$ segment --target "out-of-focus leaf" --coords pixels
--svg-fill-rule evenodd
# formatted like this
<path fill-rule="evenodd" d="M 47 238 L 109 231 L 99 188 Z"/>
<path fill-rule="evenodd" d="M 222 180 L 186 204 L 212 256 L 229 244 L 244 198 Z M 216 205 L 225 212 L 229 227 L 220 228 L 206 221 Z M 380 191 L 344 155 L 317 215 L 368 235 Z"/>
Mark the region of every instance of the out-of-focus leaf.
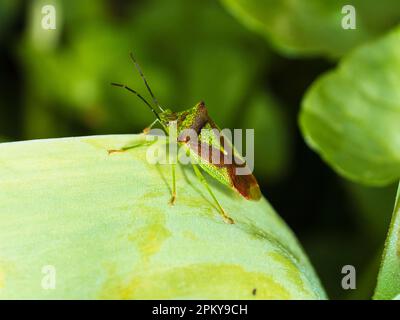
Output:
<path fill-rule="evenodd" d="M 400 28 L 396 30 L 378 41 L 369 44 L 358 49 L 344 59 L 337 69 L 319 78 L 312 86 L 303 99 L 300 117 L 300 124 L 304 138 L 311 148 L 318 152 L 337 172 L 352 180 L 370 185 L 386 185 L 399 179 L 400 175 L 400 68 Z"/>
<path fill-rule="evenodd" d="M 380 270 L 378 276 L 378 280 L 374 296 L 374 299 L 393 299 L 400 294 L 400 184 L 397 195 L 391 223 L 387 237 Z"/>
<path fill-rule="evenodd" d="M 340 56 L 359 44 L 371 39 L 396 25 L 400 20 L 400 2 L 396 0 L 381 0 L 378 5 L 375 0 L 355 0 L 351 1 L 339 0 L 322 1 L 318 0 L 297 1 L 289 0 L 222 0 L 226 7 L 241 21 L 250 28 L 265 35 L 278 49 L 287 54 L 312 55 L 322 54 L 329 56 Z M 350 4 L 355 7 L 356 13 L 356 29 L 346 30 L 342 28 L 342 19 L 346 15 L 342 13 L 342 7 Z"/>
<path fill-rule="evenodd" d="M 139 147 L 122 154 L 108 154 L 107 149 L 120 147 L 143 140 L 143 136 L 130 136 L 126 135 L 72 138 L 0 144 L 0 298 L 172 298 L 321 299 L 325 295 L 313 270 L 293 234 L 264 198 L 257 202 L 246 200 L 210 179 L 212 189 L 225 209 L 237 222 L 233 226 L 223 222 L 207 193 L 191 171 L 180 168 L 177 172 L 177 203 L 172 207 L 168 205 L 170 194 L 170 167 L 166 165 L 154 166 L 145 161 L 148 148 Z M 54 271 L 56 276 L 55 288 L 51 290 L 42 288 L 48 284 Z"/>

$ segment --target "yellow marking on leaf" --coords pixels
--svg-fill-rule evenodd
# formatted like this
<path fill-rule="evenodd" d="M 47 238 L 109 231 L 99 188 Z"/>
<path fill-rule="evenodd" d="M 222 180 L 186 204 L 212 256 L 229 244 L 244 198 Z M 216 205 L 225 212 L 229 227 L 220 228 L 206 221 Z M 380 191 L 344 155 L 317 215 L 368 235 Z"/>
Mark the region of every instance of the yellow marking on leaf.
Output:
<path fill-rule="evenodd" d="M 303 293 L 307 294 L 311 293 L 305 288 L 304 283 L 304 281 L 301 276 L 301 274 L 299 268 L 291 259 L 280 252 L 272 252 L 267 255 L 271 258 L 282 265 L 282 269 L 286 271 L 286 276 L 296 287 L 297 285 L 298 290 L 303 292 Z"/>
<path fill-rule="evenodd" d="M 138 219 L 136 219 L 135 223 L 132 227 L 132 232 L 128 237 L 135 245 L 141 255 L 141 260 L 147 263 L 151 256 L 159 251 L 163 243 L 167 238 L 171 236 L 171 232 L 165 227 L 165 215 L 164 213 L 153 208 L 148 208 L 145 215 L 142 216 Z"/>
<path fill-rule="evenodd" d="M 194 264 L 186 266 L 149 272 L 145 270 L 137 274 L 133 274 L 131 281 L 124 283 L 119 282 L 115 276 L 111 277 L 104 287 L 101 293 L 101 298 L 126 299 L 149 299 L 154 298 L 154 293 L 157 292 L 157 299 L 163 299 L 193 297 L 193 292 L 197 293 L 196 298 L 224 299 L 228 296 L 231 299 L 287 299 L 296 298 L 289 293 L 285 288 L 270 276 L 264 274 L 259 272 L 250 272 L 237 265 Z M 257 288 L 257 295 L 253 295 L 254 288 Z"/>

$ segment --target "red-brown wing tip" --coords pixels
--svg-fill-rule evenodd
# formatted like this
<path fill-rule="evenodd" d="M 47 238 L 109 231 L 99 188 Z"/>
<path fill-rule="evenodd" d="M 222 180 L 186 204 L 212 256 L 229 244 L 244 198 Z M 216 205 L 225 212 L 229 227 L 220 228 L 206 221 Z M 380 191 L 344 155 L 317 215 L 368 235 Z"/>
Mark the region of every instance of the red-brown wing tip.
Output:
<path fill-rule="evenodd" d="M 262 195 L 259 187 L 257 183 L 256 185 L 251 186 L 249 192 L 249 196 L 247 198 L 248 200 L 252 200 L 259 201 Z"/>
<path fill-rule="evenodd" d="M 246 188 L 237 188 L 240 194 L 248 200 L 252 200 L 256 201 L 260 200 L 260 199 L 262 195 L 259 186 L 254 177 L 252 175 L 250 179 L 248 179 L 250 183 L 248 184 Z"/>
<path fill-rule="evenodd" d="M 258 200 L 260 199 L 262 194 L 261 193 L 259 186 L 255 178 L 252 174 L 248 174 L 250 175 L 231 175 L 233 186 L 242 196 L 249 200 Z"/>

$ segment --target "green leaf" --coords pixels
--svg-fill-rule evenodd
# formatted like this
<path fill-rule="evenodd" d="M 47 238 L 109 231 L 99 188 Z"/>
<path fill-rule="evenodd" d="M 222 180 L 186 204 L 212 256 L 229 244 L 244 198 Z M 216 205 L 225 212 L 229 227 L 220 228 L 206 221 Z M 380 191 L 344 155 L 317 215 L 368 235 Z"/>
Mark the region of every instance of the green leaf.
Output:
<path fill-rule="evenodd" d="M 41 140 L 0 144 L 0 298 L 76 298 L 83 299 L 106 298 L 155 298 L 318 299 L 326 297 L 312 268 L 293 234 L 265 199 L 255 202 L 245 200 L 232 191 L 210 179 L 211 186 L 223 207 L 237 222 L 233 225 L 224 223 L 204 188 L 196 179 L 190 168 L 177 166 L 177 201 L 174 207 L 169 206 L 171 168 L 167 165 L 152 165 L 146 161 L 146 153 L 151 149 L 141 146 L 124 153 L 110 154 L 106 151 L 144 140 L 142 135 L 120 135 Z M 56 289 L 42 289 L 49 277 L 47 266 L 56 269 Z"/>
<path fill-rule="evenodd" d="M 399 299 L 400 291 L 400 184 L 399 186 L 394 209 L 392 219 L 386 241 L 381 266 L 378 277 L 378 280 L 375 292 L 374 299 Z"/>
<path fill-rule="evenodd" d="M 247 26 L 265 36 L 282 52 L 293 55 L 315 55 L 340 56 L 362 43 L 373 38 L 396 25 L 400 19 L 400 2 L 396 0 L 381 0 L 378 6 L 375 0 L 354 0 L 350 2 L 343 0 L 328 1 L 314 0 L 301 1 L 283 0 L 222 0 L 229 11 Z M 349 4 L 355 7 L 356 13 L 356 29 L 342 29 L 342 19 L 347 14 L 342 14 L 342 7 Z"/>
<path fill-rule="evenodd" d="M 346 57 L 334 71 L 328 73 L 317 80 L 308 91 L 303 99 L 300 117 L 300 124 L 305 141 L 326 160 L 336 171 L 349 179 L 369 185 L 385 185 L 395 181 L 400 178 L 400 39 L 400 28 L 380 40 L 362 47 Z"/>

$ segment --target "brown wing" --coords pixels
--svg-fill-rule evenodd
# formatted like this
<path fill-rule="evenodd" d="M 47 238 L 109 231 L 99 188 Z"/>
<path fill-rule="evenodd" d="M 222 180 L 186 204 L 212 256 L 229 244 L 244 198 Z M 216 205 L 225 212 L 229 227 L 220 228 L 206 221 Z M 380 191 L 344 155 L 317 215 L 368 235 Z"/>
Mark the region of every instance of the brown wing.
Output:
<path fill-rule="evenodd" d="M 225 143 L 225 137 L 220 133 L 220 144 L 223 146 L 226 153 L 233 158 L 232 164 L 223 164 L 227 169 L 234 188 L 244 197 L 249 200 L 259 200 L 261 197 L 261 192 L 257 180 L 251 172 L 246 163 L 242 159 L 238 159 L 235 154 L 230 143 Z M 213 120 L 209 117 L 209 123 L 211 127 L 220 130 Z M 248 174 L 236 174 L 238 168 L 244 168 Z"/>
<path fill-rule="evenodd" d="M 236 175 L 236 169 L 235 165 L 229 165 L 228 170 L 230 174 L 231 179 L 233 183 L 233 187 L 244 197 L 249 200 L 259 200 L 261 197 L 261 192 L 258 184 L 256 179 L 253 174 L 241 175 Z"/>
<path fill-rule="evenodd" d="M 225 143 L 225 137 L 220 132 L 220 130 L 213 120 L 208 116 L 208 112 L 204 102 L 200 102 L 194 108 L 191 114 L 195 115 L 191 119 L 187 119 L 188 114 L 184 114 L 180 115 L 180 121 L 182 128 L 189 128 L 193 129 L 201 136 L 201 130 L 205 128 L 217 129 L 219 136 L 214 136 L 215 140 L 219 142 L 219 146 L 223 146 L 225 153 L 211 144 L 203 141 L 200 136 L 200 141 L 190 141 L 190 137 L 183 135 L 179 135 L 178 141 L 187 144 L 196 155 L 202 159 L 200 166 L 206 171 L 224 184 L 230 186 L 247 199 L 252 200 L 259 200 L 261 196 L 260 189 L 255 177 L 251 173 L 243 159 L 241 159 L 230 143 Z M 246 174 L 236 174 L 239 168 L 248 173 Z M 184 124 L 185 120 L 188 120 L 188 124 Z M 224 161 L 229 158 L 231 161 Z"/>
<path fill-rule="evenodd" d="M 201 142 L 196 142 L 188 141 L 187 144 L 191 150 L 199 156 L 203 162 L 200 162 L 200 166 L 206 171 L 222 183 L 231 187 L 248 200 L 259 200 L 261 197 L 261 192 L 256 179 L 246 164 L 242 162 L 237 158 L 233 156 L 234 160 L 227 163 L 226 159 L 230 159 L 228 151 L 226 155 L 220 150 L 208 144 Z M 243 171 L 248 172 L 248 174 L 237 174 L 237 169 L 244 169 Z"/>

